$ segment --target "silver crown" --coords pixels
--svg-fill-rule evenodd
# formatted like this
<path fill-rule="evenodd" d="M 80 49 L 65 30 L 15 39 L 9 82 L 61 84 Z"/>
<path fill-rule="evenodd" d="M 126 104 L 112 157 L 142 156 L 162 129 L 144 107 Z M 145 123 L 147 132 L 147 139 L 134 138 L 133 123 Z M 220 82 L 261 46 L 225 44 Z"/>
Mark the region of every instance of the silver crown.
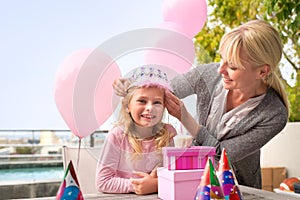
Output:
<path fill-rule="evenodd" d="M 170 90 L 171 90 L 171 87 L 170 87 L 168 78 L 166 73 L 159 68 L 151 66 L 141 66 L 143 67 L 136 68 L 133 72 L 131 76 L 130 75 L 131 86 L 141 86 L 154 84 L 155 85 L 161 85 L 161 86 Z"/>

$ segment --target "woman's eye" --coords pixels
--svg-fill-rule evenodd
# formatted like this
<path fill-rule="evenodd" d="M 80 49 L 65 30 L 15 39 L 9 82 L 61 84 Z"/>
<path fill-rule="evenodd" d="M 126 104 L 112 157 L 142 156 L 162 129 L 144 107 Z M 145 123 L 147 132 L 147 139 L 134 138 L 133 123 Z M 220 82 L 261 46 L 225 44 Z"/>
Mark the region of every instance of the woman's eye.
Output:
<path fill-rule="evenodd" d="M 154 104 L 162 104 L 162 102 L 160 101 L 155 101 Z"/>
<path fill-rule="evenodd" d="M 230 67 L 230 69 L 234 71 L 238 69 L 237 67 L 232 67 L 234 66 Z"/>
<path fill-rule="evenodd" d="M 228 65 L 230 69 L 234 71 L 239 69 L 238 68 L 235 64 L 234 64 L 231 62 L 229 62 Z"/>

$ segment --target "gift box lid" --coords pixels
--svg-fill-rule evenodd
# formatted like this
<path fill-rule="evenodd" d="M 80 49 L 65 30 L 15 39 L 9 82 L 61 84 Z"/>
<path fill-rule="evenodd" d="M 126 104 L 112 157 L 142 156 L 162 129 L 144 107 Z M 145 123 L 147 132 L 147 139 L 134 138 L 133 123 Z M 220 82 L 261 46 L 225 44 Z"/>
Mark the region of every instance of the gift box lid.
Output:
<path fill-rule="evenodd" d="M 200 180 L 201 177 L 203 173 L 204 169 L 186 170 L 173 170 L 171 171 L 164 167 L 161 167 L 157 169 L 157 174 L 159 178 L 165 178 L 173 182 L 182 181 Z"/>
<path fill-rule="evenodd" d="M 167 147 L 163 147 L 163 154 L 169 157 L 170 156 L 200 156 L 198 157 L 205 156 L 214 156 L 216 152 L 216 148 L 215 147 L 205 146 L 193 146 L 189 148 Z"/>

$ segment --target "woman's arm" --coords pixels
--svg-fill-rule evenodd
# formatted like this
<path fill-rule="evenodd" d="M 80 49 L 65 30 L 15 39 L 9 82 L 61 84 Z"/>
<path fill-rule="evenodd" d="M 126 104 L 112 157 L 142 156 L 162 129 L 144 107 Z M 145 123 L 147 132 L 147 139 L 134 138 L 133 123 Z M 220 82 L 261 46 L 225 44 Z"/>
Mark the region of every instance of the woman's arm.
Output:
<path fill-rule="evenodd" d="M 237 162 L 247 157 L 251 154 L 258 151 L 268 142 L 283 129 L 287 121 L 286 109 L 283 108 L 283 105 L 276 105 L 278 106 L 268 105 L 269 109 L 265 104 L 260 110 L 258 116 L 256 112 L 247 116 L 231 130 L 229 134 L 218 140 L 212 133 L 208 131 L 206 127 L 198 124 L 186 110 L 181 101 L 175 95 L 166 93 L 166 106 L 170 114 L 180 120 L 185 127 L 195 139 L 194 144 L 201 146 L 212 146 L 216 147 L 217 153 L 216 157 L 219 157 L 223 148 L 225 148 L 230 158 L 231 162 Z M 274 107 L 276 107 L 277 112 L 270 116 L 270 110 L 274 110 Z"/>
<path fill-rule="evenodd" d="M 173 92 L 178 98 L 182 99 L 188 96 L 195 94 L 199 97 L 200 97 L 204 96 L 209 97 L 208 91 L 209 92 L 211 92 L 221 77 L 217 70 L 218 70 L 219 64 L 220 63 L 209 63 L 211 64 L 206 64 L 200 65 L 194 68 L 183 74 L 178 75 L 174 77 L 171 81 L 171 86 L 173 90 Z"/>

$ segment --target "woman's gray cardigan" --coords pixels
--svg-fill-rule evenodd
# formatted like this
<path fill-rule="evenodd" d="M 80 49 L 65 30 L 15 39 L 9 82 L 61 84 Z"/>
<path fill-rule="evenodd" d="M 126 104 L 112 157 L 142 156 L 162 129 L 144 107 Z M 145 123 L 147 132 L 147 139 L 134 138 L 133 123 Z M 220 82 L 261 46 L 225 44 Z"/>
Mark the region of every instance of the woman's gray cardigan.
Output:
<path fill-rule="evenodd" d="M 171 85 L 177 97 L 182 98 L 193 94 L 197 94 L 197 117 L 201 128 L 194 141 L 194 145 L 211 146 L 216 147 L 216 161 L 218 164 L 222 149 L 225 148 L 229 157 L 239 184 L 259 188 L 261 187 L 260 147 L 262 147 L 284 128 L 287 122 L 288 116 L 288 112 L 282 100 L 275 90 L 270 87 L 259 105 L 240 121 L 230 132 L 220 139 L 218 141 L 216 132 L 209 132 L 206 128 L 206 123 L 213 97 L 213 94 L 217 85 L 221 80 L 221 75 L 216 71 L 220 63 L 214 63 L 199 66 L 182 75 L 179 75 L 172 79 Z"/>

